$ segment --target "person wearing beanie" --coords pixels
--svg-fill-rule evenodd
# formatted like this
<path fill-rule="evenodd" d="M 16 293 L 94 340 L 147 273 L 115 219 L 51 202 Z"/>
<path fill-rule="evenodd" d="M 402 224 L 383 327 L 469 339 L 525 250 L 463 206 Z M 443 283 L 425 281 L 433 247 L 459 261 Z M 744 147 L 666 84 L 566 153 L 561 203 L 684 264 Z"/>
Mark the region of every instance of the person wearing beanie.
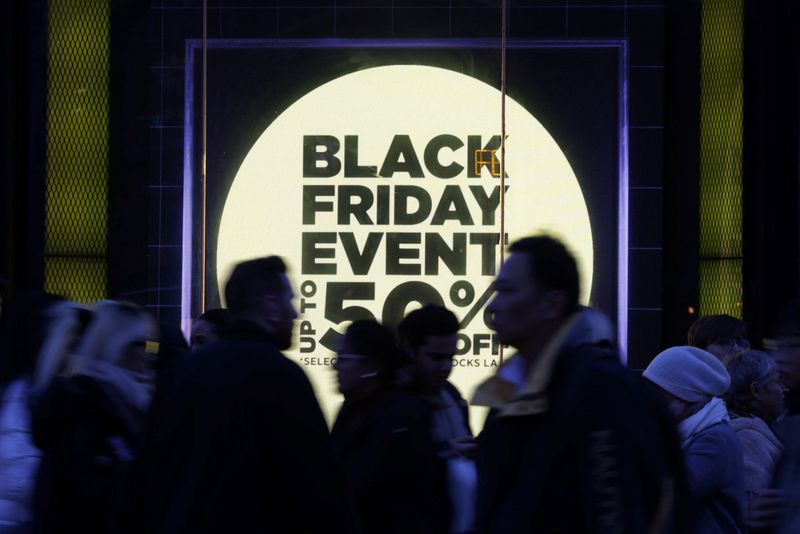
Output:
<path fill-rule="evenodd" d="M 730 378 L 723 364 L 713 355 L 697 347 L 682 346 L 670 348 L 657 355 L 642 375 L 660 390 L 677 422 L 686 464 L 693 510 L 693 532 L 706 534 L 744 532 L 745 491 L 743 455 L 741 444 L 728 424 L 729 417 L 725 403 L 721 398 L 730 387 Z"/>

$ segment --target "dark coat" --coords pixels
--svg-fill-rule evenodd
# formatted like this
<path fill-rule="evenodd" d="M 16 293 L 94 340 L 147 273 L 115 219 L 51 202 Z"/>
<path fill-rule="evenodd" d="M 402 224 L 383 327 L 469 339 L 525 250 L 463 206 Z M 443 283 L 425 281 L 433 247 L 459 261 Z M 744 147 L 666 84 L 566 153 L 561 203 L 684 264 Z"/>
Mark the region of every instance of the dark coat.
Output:
<path fill-rule="evenodd" d="M 456 402 L 460 409 L 467 430 L 470 436 L 474 435 L 470 424 L 469 409 L 469 404 L 463 397 L 457 387 L 448 380 L 445 384 L 444 388 Z"/>
<path fill-rule="evenodd" d="M 282 355 L 264 332 L 251 324 L 239 324 L 222 339 L 179 361 L 155 397 L 139 470 L 144 529 L 148 533 L 190 534 L 217 533 L 350 533 L 350 511 L 344 498 L 340 471 L 336 468 L 326 424 L 309 381 L 299 366 Z"/>
<path fill-rule="evenodd" d="M 124 531 L 124 514 L 130 504 L 130 470 L 140 437 L 144 415 L 126 403 L 112 386 L 87 376 L 77 376 L 67 380 L 58 379 L 40 400 L 34 413 L 33 428 L 34 443 L 43 451 L 34 498 L 34 513 L 35 533 L 113 534 Z"/>
<path fill-rule="evenodd" d="M 693 527 L 691 531 L 700 534 L 735 534 L 744 531 L 745 488 L 742 446 L 733 430 L 725 421 L 704 429 L 693 436 L 685 446 L 685 454 L 692 505 Z"/>
<path fill-rule="evenodd" d="M 515 398 L 518 410 L 502 415 L 493 409 L 479 438 L 478 469 L 479 477 L 477 519 L 479 532 L 497 534 L 564 532 L 623 532 L 632 533 L 651 532 L 652 525 L 659 525 L 655 532 L 684 532 L 687 504 L 681 497 L 686 491 L 686 480 L 675 425 L 667 410 L 642 381 L 620 365 L 615 355 L 608 349 L 585 344 L 557 354 L 546 392 L 538 398 Z M 539 406 L 531 413 L 526 413 L 526 406 Z"/>
<path fill-rule="evenodd" d="M 385 392 L 358 402 L 345 402 L 337 417 L 332 433 L 334 448 L 346 471 L 348 487 L 362 534 L 410 534 L 447 533 L 450 513 L 446 482 L 446 464 L 438 454 L 431 435 L 431 411 L 427 402 L 418 396 L 399 392 Z"/>

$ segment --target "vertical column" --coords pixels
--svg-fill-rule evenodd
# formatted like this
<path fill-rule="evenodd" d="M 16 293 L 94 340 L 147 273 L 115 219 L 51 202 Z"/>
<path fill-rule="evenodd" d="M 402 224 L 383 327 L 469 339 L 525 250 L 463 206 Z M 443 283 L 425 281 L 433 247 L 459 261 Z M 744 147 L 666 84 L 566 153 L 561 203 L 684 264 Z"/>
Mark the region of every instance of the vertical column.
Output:
<path fill-rule="evenodd" d="M 44 285 L 46 291 L 61 294 L 71 299 L 86 302 L 105 297 L 107 290 L 108 180 L 109 174 L 109 95 L 110 21 L 108 0 L 50 0 L 48 18 L 46 195 L 45 209 Z"/>
<path fill-rule="evenodd" d="M 725 313 L 742 318 L 742 267 L 743 263 L 742 214 L 743 76 L 743 0 L 703 0 L 701 16 L 700 173 L 699 188 L 700 226 L 700 295 L 699 310 L 702 315 Z"/>

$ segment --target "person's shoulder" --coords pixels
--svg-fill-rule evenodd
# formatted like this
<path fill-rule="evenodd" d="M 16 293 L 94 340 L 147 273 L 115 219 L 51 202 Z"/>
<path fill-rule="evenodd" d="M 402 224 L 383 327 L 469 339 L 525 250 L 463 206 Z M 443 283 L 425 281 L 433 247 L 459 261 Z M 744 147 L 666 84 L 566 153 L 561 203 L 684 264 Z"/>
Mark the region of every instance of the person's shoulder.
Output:
<path fill-rule="evenodd" d="M 728 422 L 729 426 L 738 434 L 745 433 L 754 433 L 765 434 L 769 429 L 764 421 L 756 417 L 732 416 Z"/>
<path fill-rule="evenodd" d="M 187 368 L 209 368 L 215 370 L 221 367 L 230 370 L 241 369 L 279 368 L 291 372 L 299 369 L 298 365 L 283 355 L 281 351 L 272 343 L 266 340 L 231 337 L 226 337 L 205 346 L 189 356 L 181 363 Z"/>
<path fill-rule="evenodd" d="M 584 345 L 571 350 L 568 354 L 568 371 L 572 376 L 586 390 L 590 390 L 614 393 L 628 393 L 632 392 L 640 393 L 645 389 L 641 379 L 622 364 L 617 353 L 609 348 L 595 345 Z"/>
<path fill-rule="evenodd" d="M 711 448 L 732 453 L 738 450 L 741 455 L 741 443 L 734 430 L 726 421 L 721 421 L 702 430 L 696 434 L 689 445 L 689 447 L 696 447 Z"/>
<path fill-rule="evenodd" d="M 410 392 L 402 390 L 395 390 L 384 393 L 379 411 L 379 418 L 391 426 L 401 423 L 410 423 L 429 419 L 432 411 L 430 404 L 420 395 Z"/>
<path fill-rule="evenodd" d="M 459 389 L 452 383 L 449 380 L 445 382 L 444 388 L 445 392 L 451 396 L 455 400 L 457 404 L 463 406 L 467 406 L 468 404 L 461 393 Z"/>

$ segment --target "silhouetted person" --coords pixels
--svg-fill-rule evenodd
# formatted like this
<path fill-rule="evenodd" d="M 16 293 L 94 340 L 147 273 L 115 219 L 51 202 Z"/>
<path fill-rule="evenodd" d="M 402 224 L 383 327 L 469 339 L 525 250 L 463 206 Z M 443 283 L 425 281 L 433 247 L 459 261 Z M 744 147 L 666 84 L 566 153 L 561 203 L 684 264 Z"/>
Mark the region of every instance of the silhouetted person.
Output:
<path fill-rule="evenodd" d="M 657 386 L 664 396 L 677 423 L 686 465 L 692 509 L 692 532 L 700 534 L 733 534 L 744 531 L 744 521 L 746 498 L 742 446 L 728 423 L 729 418 L 726 404 L 721 398 L 729 388 L 730 378 L 725 368 L 716 356 L 697 347 L 681 346 L 667 349 L 656 356 L 644 371 L 643 376 Z"/>
<path fill-rule="evenodd" d="M 291 345 L 293 324 L 297 314 L 292 305 L 293 294 L 282 259 L 274 256 L 238 263 L 225 286 L 226 302 L 236 322 L 223 338 L 180 361 L 166 385 L 157 391 L 142 459 L 140 492 L 146 533 L 195 534 L 229 532 L 298 533 L 350 533 L 349 516 L 341 485 L 341 473 L 336 469 L 327 428 L 310 383 L 300 367 L 279 352 Z"/>
<path fill-rule="evenodd" d="M 452 359 L 457 350 L 459 324 L 455 315 L 444 307 L 429 304 L 408 314 L 398 326 L 401 347 L 411 364 L 414 390 L 424 398 L 431 408 L 431 433 L 439 454 L 445 464 L 450 513 L 449 532 L 456 533 L 471 532 L 474 526 L 474 514 L 477 480 L 477 473 L 472 456 L 476 449 L 469 423 L 468 405 L 454 385 L 448 381 L 453 367 Z"/>
<path fill-rule="evenodd" d="M 394 336 L 390 329 L 373 321 L 355 321 L 340 338 L 335 365 L 339 388 L 345 399 L 332 430 L 334 448 L 344 467 L 349 490 L 359 524 L 359 533 L 368 534 L 447 533 L 447 506 L 444 482 L 444 465 L 440 460 L 430 434 L 430 411 L 425 400 L 394 388 L 395 372 L 400 360 Z"/>
<path fill-rule="evenodd" d="M 77 348 L 72 377 L 58 379 L 45 393 L 36 407 L 33 425 L 34 442 L 44 452 L 37 479 L 35 502 L 35 533 L 66 533 L 111 534 L 124 531 L 127 523 L 124 514 L 129 506 L 130 471 L 140 440 L 151 393 L 150 370 L 154 356 L 146 350 L 157 336 L 155 323 L 145 311 L 131 304 L 103 300 L 96 305 L 92 318 Z"/>
<path fill-rule="evenodd" d="M 726 366 L 732 358 L 747 351 L 750 347 L 745 323 L 739 319 L 726 314 L 710 315 L 701 317 L 692 324 L 687 335 L 689 345 L 702 349 L 714 355 Z"/>
<path fill-rule="evenodd" d="M 525 238 L 511 245 L 510 252 L 495 281 L 496 294 L 488 306 L 499 341 L 518 349 L 476 392 L 472 404 L 491 407 L 483 433 L 479 436 L 477 532 L 497 534 L 545 532 L 664 532 L 674 520 L 675 532 L 682 532 L 681 497 L 685 482 L 674 425 L 662 403 L 644 383 L 621 366 L 611 346 L 609 322 L 601 314 L 578 306 L 579 285 L 576 261 L 561 243 L 547 236 Z"/>
<path fill-rule="evenodd" d="M 232 325 L 233 319 L 228 309 L 222 308 L 207 310 L 193 321 L 191 329 L 190 344 L 192 350 L 196 350 L 207 344 L 218 340 L 223 332 Z"/>

